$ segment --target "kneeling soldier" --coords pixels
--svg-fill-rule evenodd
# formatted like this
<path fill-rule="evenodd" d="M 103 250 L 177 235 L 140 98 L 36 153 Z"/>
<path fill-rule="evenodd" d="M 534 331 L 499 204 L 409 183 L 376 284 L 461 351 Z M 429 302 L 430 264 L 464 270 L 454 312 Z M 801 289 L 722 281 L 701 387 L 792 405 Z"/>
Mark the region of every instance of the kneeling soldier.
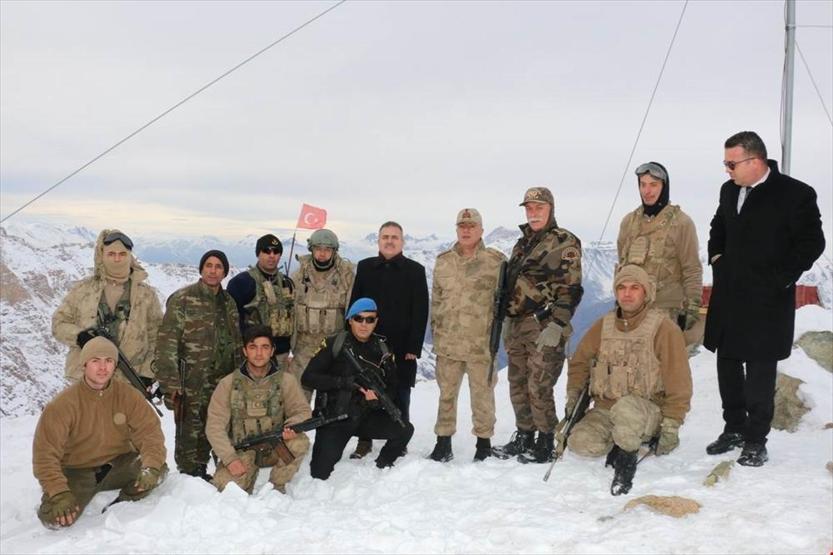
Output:
<path fill-rule="evenodd" d="M 116 501 L 136 501 L 148 495 L 167 475 L 166 452 L 160 421 L 141 393 L 128 383 L 112 379 L 118 357 L 116 345 L 102 337 L 95 337 L 87 342 L 80 353 L 80 360 L 84 362 L 82 379 L 65 389 L 45 407 L 37 425 L 33 445 L 33 470 L 44 492 L 38 516 L 46 527 L 70 526 L 75 522 L 96 493 L 107 490 L 121 489 Z"/>
<path fill-rule="evenodd" d="M 678 431 L 690 407 L 692 384 L 687 352 L 682 332 L 667 316 L 667 312 L 648 307 L 654 300 L 654 287 L 647 273 L 636 265 L 626 265 L 613 278 L 617 308 L 596 321 L 583 338 L 569 364 L 566 409 L 568 415 L 572 413 L 583 387 L 588 383 L 594 406 L 576 425 L 567 442 L 570 449 L 581 455 L 595 457 L 607 454 L 606 466 L 613 465 L 615 473 L 611 489 L 613 496 L 630 492 L 636 470 L 638 450 L 642 443 L 657 437 L 656 455 L 669 454 L 679 443 Z"/>
<path fill-rule="evenodd" d="M 394 461 L 403 454 L 414 432 L 413 424 L 404 420 L 401 412 L 392 400 L 397 390 L 397 367 L 383 337 L 373 333 L 378 323 L 378 307 L 371 298 L 359 298 L 350 307 L 346 316 L 350 331 L 343 331 L 326 339 L 318 352 L 309 363 L 302 377 L 304 387 L 316 390 L 316 412 L 322 412 L 329 417 L 346 414 L 348 419 L 321 427 L 317 431 L 310 465 L 312 478 L 326 480 L 342 456 L 344 448 L 352 436 L 387 440 L 376 460 L 376 467 L 383 468 L 393 466 Z"/>
<path fill-rule="evenodd" d="M 208 409 L 206 434 L 214 452 L 220 459 L 212 482 L 221 492 L 230 481 L 249 493 L 253 491 L 259 468 L 271 467 L 270 480 L 275 489 L 285 494 L 285 486 L 296 473 L 309 447 L 309 439 L 302 433 L 297 433 L 288 427 L 310 418 L 312 412 L 296 377 L 276 365 L 272 358 L 275 350 L 272 338 L 272 331 L 268 326 L 254 325 L 243 332 L 243 354 L 246 360 L 241 367 L 220 381 L 212 396 Z M 234 446 L 251 437 L 282 429 L 283 443 L 277 446 L 263 443 L 262 448 L 236 450 Z"/>

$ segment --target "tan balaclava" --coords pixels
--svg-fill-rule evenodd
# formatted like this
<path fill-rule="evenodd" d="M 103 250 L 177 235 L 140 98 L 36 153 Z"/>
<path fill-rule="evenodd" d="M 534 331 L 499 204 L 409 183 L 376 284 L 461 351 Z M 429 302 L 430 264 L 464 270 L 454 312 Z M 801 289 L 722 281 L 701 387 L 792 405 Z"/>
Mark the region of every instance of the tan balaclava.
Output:
<path fill-rule="evenodd" d="M 103 246 L 103 262 L 106 278 L 114 281 L 121 282 L 126 281 L 129 276 L 132 259 L 132 255 L 129 249 L 120 241 L 114 241 L 113 243 Z M 117 262 L 111 259 L 107 255 L 108 252 L 125 252 L 126 256 L 123 257 Z"/>
<path fill-rule="evenodd" d="M 101 336 L 97 336 L 86 342 L 80 353 L 80 361 L 83 366 L 88 361 L 93 358 L 111 358 L 118 362 L 118 349 L 111 341 L 106 338 Z"/>
<path fill-rule="evenodd" d="M 646 306 L 651 304 L 655 300 L 656 290 L 655 285 L 645 270 L 641 267 L 633 264 L 629 264 L 619 268 L 614 277 L 613 290 L 615 298 L 617 288 L 620 284 L 626 281 L 630 281 L 638 283 L 642 286 L 646 293 L 645 302 Z"/>

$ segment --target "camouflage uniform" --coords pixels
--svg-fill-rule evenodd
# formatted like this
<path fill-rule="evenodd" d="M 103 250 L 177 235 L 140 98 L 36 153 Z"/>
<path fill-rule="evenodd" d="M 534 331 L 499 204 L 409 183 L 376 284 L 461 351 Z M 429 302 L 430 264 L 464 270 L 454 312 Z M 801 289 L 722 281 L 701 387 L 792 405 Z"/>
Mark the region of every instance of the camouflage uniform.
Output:
<path fill-rule="evenodd" d="M 682 315 L 684 319 L 687 309 L 699 315 L 703 282 L 703 271 L 699 256 L 698 240 L 694 223 L 677 205 L 667 205 L 654 217 L 645 216 L 643 205 L 626 215 L 621 222 L 617 243 L 619 265 L 634 264 L 643 267 L 656 284 L 656 298 L 653 307 L 665 310 L 674 323 Z M 684 333 L 688 345 L 701 343 L 705 320 L 701 318 L 696 322 L 692 322 Z"/>
<path fill-rule="evenodd" d="M 276 489 L 283 491 L 286 483 L 296 474 L 309 447 L 309 440 L 305 434 L 299 432 L 294 439 L 284 441 L 286 446 L 295 458 L 289 463 L 277 457 L 274 450 L 270 452 L 254 450 L 236 451 L 234 445 L 251 436 L 275 431 L 311 418 L 310 407 L 296 378 L 273 364 L 268 374 L 260 379 L 252 378 L 245 362 L 239 369 L 222 379 L 212 396 L 208 411 L 206 434 L 219 460 L 213 483 L 221 492 L 229 482 L 234 482 L 243 490 L 251 494 L 260 468 L 272 467 L 270 481 Z M 246 472 L 240 476 L 233 476 L 227 466 L 236 460 L 242 460 L 246 466 Z"/>
<path fill-rule="evenodd" d="M 205 465 L 209 459 L 210 446 L 205 435 L 206 414 L 211 395 L 220 379 L 242 363 L 242 342 L 235 303 L 223 289 L 215 293 L 201 281 L 174 292 L 168 300 L 166 312 L 158 335 L 156 365 L 157 377 L 166 396 L 175 391 L 185 395 L 180 409 L 183 413 L 178 419 L 175 447 L 175 460 L 180 471 L 193 474 L 200 465 Z M 184 392 L 180 378 L 180 365 L 184 374 Z"/>
<path fill-rule="evenodd" d="M 689 409 L 692 392 L 691 375 L 682 333 L 677 326 L 666 317 L 665 311 L 654 309 L 644 309 L 625 320 L 616 309 L 595 323 L 583 338 L 570 362 L 567 387 L 568 397 L 576 398 L 589 379 L 593 407 L 574 428 L 568 440 L 570 449 L 584 456 L 601 456 L 609 452 L 614 444 L 629 452 L 637 451 L 642 443 L 657 435 L 664 418 L 668 418 L 680 425 Z"/>
<path fill-rule="evenodd" d="M 486 248 L 481 239 L 473 257 L 463 257 L 457 244 L 437 257 L 434 269 L 431 311 L 431 322 L 433 337 L 433 350 L 437 355 L 436 377 L 440 390 L 440 395 L 435 433 L 439 436 L 452 436 L 456 431 L 457 399 L 464 373 L 468 374 L 473 422 L 473 434 L 480 438 L 490 438 L 494 435 L 495 414 L 494 387 L 496 380 L 488 383 L 490 361 L 489 338 L 493 313 L 494 297 L 501 263 L 507 258 L 496 249 Z"/>
<path fill-rule="evenodd" d="M 52 317 L 52 332 L 55 338 L 69 348 L 65 366 L 65 375 L 73 381 L 79 380 L 83 375 L 83 364 L 80 360 L 80 348 L 76 343 L 79 332 L 92 327 L 107 327 L 114 342 L 122 351 L 138 374 L 143 377 L 154 378 L 152 363 L 158 329 L 162 319 L 162 309 L 155 289 L 146 283 L 147 273 L 131 254 L 132 261 L 130 277 L 124 285 L 124 291 L 114 310 L 110 309 L 104 298 L 104 290 L 107 283 L 103 260 L 103 238 L 118 230 L 102 230 L 96 242 L 94 256 L 94 275 L 82 280 L 72 288 Z M 120 381 L 128 381 L 118 369 L 114 375 Z"/>
<path fill-rule="evenodd" d="M 567 342 L 572 332 L 570 321 L 583 294 L 581 283 L 581 245 L 579 239 L 567 230 L 558 227 L 551 213 L 549 224 L 536 233 L 528 224 L 521 225 L 522 236 L 513 249 L 508 268 L 510 295 L 507 311 L 508 318 L 505 342 L 509 360 L 508 377 L 510 385 L 510 396 L 515 414 L 517 429 L 526 432 L 537 430 L 549 434 L 553 432 L 557 420 L 553 392 L 553 388 L 562 370 Z M 561 327 L 561 336 L 557 345 L 536 345 L 541 333 L 551 321 Z M 533 315 L 548 307 L 551 314 L 543 315 L 539 323 Z"/>
<path fill-rule="evenodd" d="M 300 268 L 291 276 L 295 285 L 295 320 L 296 328 L 292 349 L 293 357 L 289 370 L 300 380 L 304 370 L 321 345 L 325 338 L 344 329 L 344 317 L 354 281 L 355 271 L 353 264 L 333 252 L 333 265 L 325 271 L 318 271 L 313 264 L 311 255 L 300 257 Z"/>

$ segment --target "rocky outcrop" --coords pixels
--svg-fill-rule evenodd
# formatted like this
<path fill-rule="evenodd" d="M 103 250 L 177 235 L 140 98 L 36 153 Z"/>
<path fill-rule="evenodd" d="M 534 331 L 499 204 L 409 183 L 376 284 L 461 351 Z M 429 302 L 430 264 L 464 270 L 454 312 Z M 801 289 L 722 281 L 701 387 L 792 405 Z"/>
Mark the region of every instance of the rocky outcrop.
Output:
<path fill-rule="evenodd" d="M 700 503 L 691 499 L 675 496 L 663 496 L 647 495 L 632 500 L 627 503 L 624 508 L 626 511 L 642 505 L 647 507 L 654 512 L 667 515 L 676 518 L 680 518 L 690 514 L 699 512 L 701 507 Z"/>
<path fill-rule="evenodd" d="M 775 396 L 774 400 L 775 406 L 774 414 L 772 422 L 772 427 L 776 429 L 790 432 L 794 432 L 797 428 L 801 419 L 810 410 L 804 404 L 798 394 L 798 389 L 803 381 L 780 372 L 777 375 Z"/>
<path fill-rule="evenodd" d="M 833 372 L 833 332 L 829 331 L 811 331 L 803 334 L 795 344 L 804 350 L 806 354 L 829 372 Z"/>

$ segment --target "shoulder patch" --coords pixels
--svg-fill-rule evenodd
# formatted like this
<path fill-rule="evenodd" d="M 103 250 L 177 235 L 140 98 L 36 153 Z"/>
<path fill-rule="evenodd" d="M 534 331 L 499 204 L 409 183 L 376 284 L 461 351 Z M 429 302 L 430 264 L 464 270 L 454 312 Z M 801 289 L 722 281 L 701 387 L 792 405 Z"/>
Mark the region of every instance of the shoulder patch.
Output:
<path fill-rule="evenodd" d="M 562 259 L 565 260 L 572 261 L 578 259 L 580 256 L 580 252 L 578 248 L 574 247 L 566 247 L 562 252 Z"/>

